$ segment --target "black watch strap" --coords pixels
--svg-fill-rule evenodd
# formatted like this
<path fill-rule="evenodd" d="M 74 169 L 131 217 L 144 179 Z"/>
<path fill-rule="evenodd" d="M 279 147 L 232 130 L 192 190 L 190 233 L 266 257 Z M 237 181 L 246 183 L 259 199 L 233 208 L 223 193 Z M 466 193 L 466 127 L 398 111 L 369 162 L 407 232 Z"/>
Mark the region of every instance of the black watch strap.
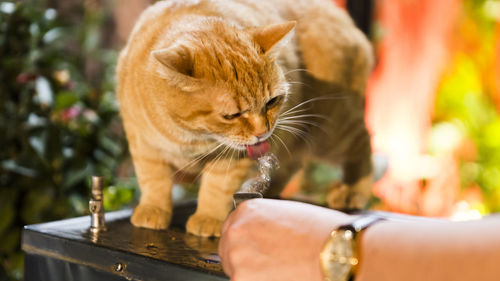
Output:
<path fill-rule="evenodd" d="M 379 221 L 384 220 L 385 220 L 385 218 L 375 215 L 364 215 L 362 216 L 355 219 L 355 220 L 348 224 L 344 225 L 338 227 L 338 230 L 349 230 L 353 233 L 353 238 L 356 238 L 357 234 L 371 225 Z"/>

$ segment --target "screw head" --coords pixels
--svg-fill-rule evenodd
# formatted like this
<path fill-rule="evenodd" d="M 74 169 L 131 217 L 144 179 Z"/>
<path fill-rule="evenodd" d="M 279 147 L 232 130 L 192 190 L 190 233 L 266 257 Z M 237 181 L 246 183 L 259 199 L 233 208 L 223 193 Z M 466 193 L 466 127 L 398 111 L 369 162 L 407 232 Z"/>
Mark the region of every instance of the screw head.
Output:
<path fill-rule="evenodd" d="M 125 266 L 121 263 L 115 263 L 113 267 L 114 271 L 119 272 L 123 271 L 124 267 Z"/>

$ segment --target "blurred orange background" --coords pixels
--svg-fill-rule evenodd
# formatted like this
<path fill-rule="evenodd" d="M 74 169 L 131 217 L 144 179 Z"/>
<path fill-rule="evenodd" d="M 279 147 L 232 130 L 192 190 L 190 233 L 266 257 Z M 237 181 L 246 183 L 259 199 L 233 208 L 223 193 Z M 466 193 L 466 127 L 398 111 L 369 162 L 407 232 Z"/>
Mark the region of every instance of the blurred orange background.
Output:
<path fill-rule="evenodd" d="M 375 185 L 373 193 L 383 201 L 378 207 L 388 210 L 428 216 L 451 216 L 458 219 L 479 215 L 500 210 L 500 121 L 499 117 L 500 101 L 500 1 L 421 0 L 417 1 L 377 1 L 375 43 L 378 61 L 369 85 L 366 120 L 371 133 L 374 150 L 387 156 L 391 165 L 385 177 Z"/>
<path fill-rule="evenodd" d="M 372 137 L 374 153 L 385 157 L 389 164 L 384 177 L 375 183 L 373 191 L 378 200 L 372 208 L 417 215 L 447 217 L 458 220 L 477 218 L 489 213 L 500 211 L 500 1 L 444 0 L 440 1 L 420 0 L 402 1 L 372 1 L 375 5 L 371 33 L 377 59 L 377 63 L 369 82 L 367 93 L 366 122 Z M 305 199 L 292 194 L 304 183 L 301 172 L 290 184 L 282 195 L 288 198 Z M 345 8 L 347 1 L 337 0 L 337 4 Z"/>

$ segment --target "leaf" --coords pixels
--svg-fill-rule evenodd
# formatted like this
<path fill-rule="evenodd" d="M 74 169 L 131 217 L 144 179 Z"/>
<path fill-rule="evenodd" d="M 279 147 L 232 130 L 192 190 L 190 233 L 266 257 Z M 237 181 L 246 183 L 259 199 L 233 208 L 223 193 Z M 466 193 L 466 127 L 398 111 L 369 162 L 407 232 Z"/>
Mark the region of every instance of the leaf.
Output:
<path fill-rule="evenodd" d="M 47 124 L 47 122 L 46 118 L 41 117 L 34 113 L 30 113 L 28 117 L 28 119 L 26 123 L 27 124 L 27 128 L 42 127 Z"/>
<path fill-rule="evenodd" d="M 0 4 L 0 12 L 6 14 L 12 14 L 15 10 L 16 7 L 14 3 L 8 2 L 3 2 L 1 3 Z"/>
<path fill-rule="evenodd" d="M 29 142 L 31 146 L 36 152 L 41 159 L 45 158 L 46 138 L 47 134 L 44 132 L 40 133 L 42 134 L 36 136 L 32 136 L 29 138 Z"/>
<path fill-rule="evenodd" d="M 90 164 L 88 164 L 83 167 L 79 169 L 71 169 L 69 173 L 67 173 L 67 175 L 64 180 L 63 185 L 64 188 L 67 189 L 72 187 L 78 183 L 83 182 L 85 178 L 89 177 L 91 174 L 91 169 L 92 171 Z"/>
<path fill-rule="evenodd" d="M 110 152 L 111 155 L 119 155 L 122 150 L 122 148 L 119 143 L 118 140 L 113 140 L 110 138 L 106 136 L 102 135 L 99 139 L 100 143 L 101 146 L 106 149 L 106 151 Z"/>
<path fill-rule="evenodd" d="M 13 252 L 18 246 L 19 248 L 20 238 L 20 229 L 15 228 L 11 228 L 7 233 L 5 233 L 1 236 L 0 237 L 0 241 L 2 241 L 2 243 L 0 243 L 0 254 L 4 254 Z"/>
<path fill-rule="evenodd" d="M 50 44 L 62 37 L 64 33 L 62 28 L 58 27 L 56 28 L 54 28 L 45 33 L 42 39 L 45 44 Z"/>
<path fill-rule="evenodd" d="M 38 223 L 44 220 L 47 210 L 53 207 L 52 204 L 54 203 L 53 192 L 48 189 L 36 189 L 31 191 L 25 196 L 23 204 L 23 208 L 21 211 L 21 216 L 24 222 L 28 224 Z"/>
<path fill-rule="evenodd" d="M 72 92 L 65 91 L 60 93 L 56 96 L 55 109 L 57 110 L 61 110 L 69 107 L 73 105 L 79 101 L 79 98 Z"/>
<path fill-rule="evenodd" d="M 34 177 L 38 174 L 37 171 L 29 168 L 18 165 L 14 160 L 9 159 L 9 160 L 2 161 L 1 165 L 3 169 L 17 173 L 24 176 L 30 177 Z"/>
<path fill-rule="evenodd" d="M 22 280 L 22 278 L 24 270 L 24 253 L 22 252 L 17 252 L 11 256 L 9 264 L 10 264 L 10 272 L 13 277 L 17 280 Z"/>
<path fill-rule="evenodd" d="M 84 198 L 83 196 L 76 194 L 71 194 L 68 199 L 71 206 L 77 215 L 89 214 L 88 213 L 89 207 L 88 203 L 90 198 L 86 197 Z"/>
<path fill-rule="evenodd" d="M 10 226 L 13 220 L 14 216 L 15 215 L 13 206 L 10 204 L 2 204 L 0 207 L 0 235 Z"/>

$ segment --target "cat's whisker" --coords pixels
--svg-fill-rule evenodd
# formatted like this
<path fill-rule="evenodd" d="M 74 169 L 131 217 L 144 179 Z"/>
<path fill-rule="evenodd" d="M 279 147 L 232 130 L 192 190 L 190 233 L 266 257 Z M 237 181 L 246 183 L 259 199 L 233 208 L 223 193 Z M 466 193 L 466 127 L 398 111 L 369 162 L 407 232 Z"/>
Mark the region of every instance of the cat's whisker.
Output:
<path fill-rule="evenodd" d="M 284 73 L 283 75 L 285 76 L 292 73 L 297 72 L 301 72 L 299 71 L 306 72 L 310 72 L 310 71 L 306 69 L 299 68 L 297 69 L 290 70 Z"/>
<path fill-rule="evenodd" d="M 293 91 L 289 91 L 286 96 L 286 100 L 289 101 L 287 100 L 292 100 L 296 102 L 300 102 L 302 99 L 302 97 L 301 96 L 297 96 L 296 94 L 297 93 Z"/>
<path fill-rule="evenodd" d="M 270 139 L 272 146 L 280 147 L 279 146 L 279 145 L 274 138 L 275 136 L 276 135 L 272 134 L 269 139 Z"/>
<path fill-rule="evenodd" d="M 306 132 L 305 131 L 298 128 L 287 125 L 283 125 L 281 124 L 277 126 L 277 128 L 286 130 L 290 132 L 291 133 L 295 134 L 296 136 L 303 135 L 301 136 L 306 136 Z"/>
<path fill-rule="evenodd" d="M 310 121 L 298 120 L 280 120 L 280 124 L 297 125 L 304 127 L 308 127 L 305 125 L 310 125 L 318 128 L 322 128 L 319 123 Z"/>
<path fill-rule="evenodd" d="M 324 95 L 326 96 L 321 96 L 309 99 L 305 101 L 298 104 L 284 112 L 281 114 L 285 114 L 295 109 L 310 103 L 312 102 L 324 100 L 336 100 L 345 98 L 347 97 L 342 96 L 338 96 Z"/>
<path fill-rule="evenodd" d="M 307 125 L 310 125 L 315 127 L 319 129 L 329 136 L 331 136 L 331 132 L 327 130 L 325 130 L 324 126 L 322 126 L 319 124 L 315 122 L 302 120 L 280 120 L 280 124 L 291 125 L 295 125 L 300 126 L 304 128 L 307 128 Z"/>
<path fill-rule="evenodd" d="M 232 148 L 231 156 L 230 157 L 230 161 L 228 165 L 228 167 L 230 166 L 231 162 L 232 158 L 233 159 L 235 151 L 236 152 L 238 152 L 237 155 L 238 157 L 239 152 L 239 150 L 234 148 Z M 234 145 L 239 145 L 236 143 L 234 143 Z"/>
<path fill-rule="evenodd" d="M 280 116 L 281 121 L 282 120 L 291 120 L 301 118 L 305 118 L 309 117 L 314 118 L 319 118 L 328 121 L 332 121 L 331 119 L 323 115 L 317 114 L 300 114 L 302 115 L 298 115 L 283 117 Z"/>
<path fill-rule="evenodd" d="M 232 155 L 234 152 L 234 148 L 232 147 L 230 147 L 226 152 L 222 158 L 221 159 L 229 160 L 228 163 L 228 165 L 226 167 L 226 171 L 224 181 L 224 183 L 227 177 L 227 172 L 232 160 Z M 231 154 L 231 155 L 229 154 L 230 152 Z"/>
<path fill-rule="evenodd" d="M 226 182 L 227 178 L 227 177 L 229 170 L 233 157 L 235 150 L 236 149 L 231 149 L 231 155 L 229 159 L 228 165 L 226 166 L 226 170 L 224 178 L 224 182 Z"/>
<path fill-rule="evenodd" d="M 305 105 L 315 101 L 320 100 L 317 98 L 314 98 L 307 100 L 296 105 L 284 112 L 281 114 L 286 114 L 293 110 L 294 110 Z"/>
<path fill-rule="evenodd" d="M 231 147 L 224 143 L 221 143 L 218 147 L 226 145 L 225 146 L 211 161 L 212 163 L 212 167 L 207 169 L 206 171 L 206 166 L 201 170 L 197 173 L 197 175 L 194 180 L 195 183 L 202 175 L 204 173 L 208 171 L 211 171 L 214 166 L 216 165 L 219 160 L 223 158 L 226 153 Z"/>
<path fill-rule="evenodd" d="M 273 134 L 271 134 L 269 138 L 270 141 L 272 146 L 275 146 L 276 144 L 276 143 L 273 137 Z"/>
<path fill-rule="evenodd" d="M 306 142 L 310 150 L 312 147 L 312 142 L 308 138 L 308 134 L 304 131 L 300 129 L 293 127 L 285 125 L 277 125 L 277 128 L 282 130 L 288 132 L 294 136 L 295 136 L 301 139 Z"/>
<path fill-rule="evenodd" d="M 285 114 L 280 114 L 280 117 L 289 116 L 293 114 L 304 112 L 308 111 L 309 110 L 311 109 L 309 108 L 302 108 L 304 109 L 299 109 L 289 112 Z"/>
<path fill-rule="evenodd" d="M 222 152 L 218 154 L 219 155 L 215 158 L 216 159 L 212 161 L 212 169 L 217 164 L 219 160 L 223 159 L 228 151 L 230 151 L 231 147 L 231 146 L 226 145 L 226 146 Z"/>
<path fill-rule="evenodd" d="M 292 155 L 290 151 L 283 140 L 277 135 L 272 135 L 274 136 L 279 140 L 287 152 L 290 158 L 291 156 L 292 158 Z"/>
<path fill-rule="evenodd" d="M 224 144 L 221 143 L 214 148 L 207 152 L 203 153 L 192 160 L 185 165 L 183 167 L 179 168 L 174 172 L 173 177 L 183 170 L 193 166 L 203 159 L 204 158 L 214 152 Z"/>
<path fill-rule="evenodd" d="M 306 83 L 299 81 L 287 81 L 288 84 L 296 84 L 307 87 L 307 88 L 312 89 L 314 88 L 310 85 Z"/>
<path fill-rule="evenodd" d="M 217 155 L 211 162 L 211 167 L 208 168 L 208 170 L 205 170 L 206 166 L 205 167 L 202 171 L 198 172 L 198 175 L 196 176 L 194 181 L 196 182 L 200 177 L 204 173 L 208 173 L 214 168 L 217 163 L 225 154 L 231 147 L 226 144 L 221 143 L 226 146 L 224 148 L 221 152 L 220 151 Z"/>
<path fill-rule="evenodd" d="M 309 149 L 311 150 L 312 148 L 313 143 L 312 142 L 309 133 L 303 130 L 302 129 L 287 125 L 280 125 L 280 129 L 288 132 L 293 135 L 292 136 L 302 140 L 306 143 Z"/>

